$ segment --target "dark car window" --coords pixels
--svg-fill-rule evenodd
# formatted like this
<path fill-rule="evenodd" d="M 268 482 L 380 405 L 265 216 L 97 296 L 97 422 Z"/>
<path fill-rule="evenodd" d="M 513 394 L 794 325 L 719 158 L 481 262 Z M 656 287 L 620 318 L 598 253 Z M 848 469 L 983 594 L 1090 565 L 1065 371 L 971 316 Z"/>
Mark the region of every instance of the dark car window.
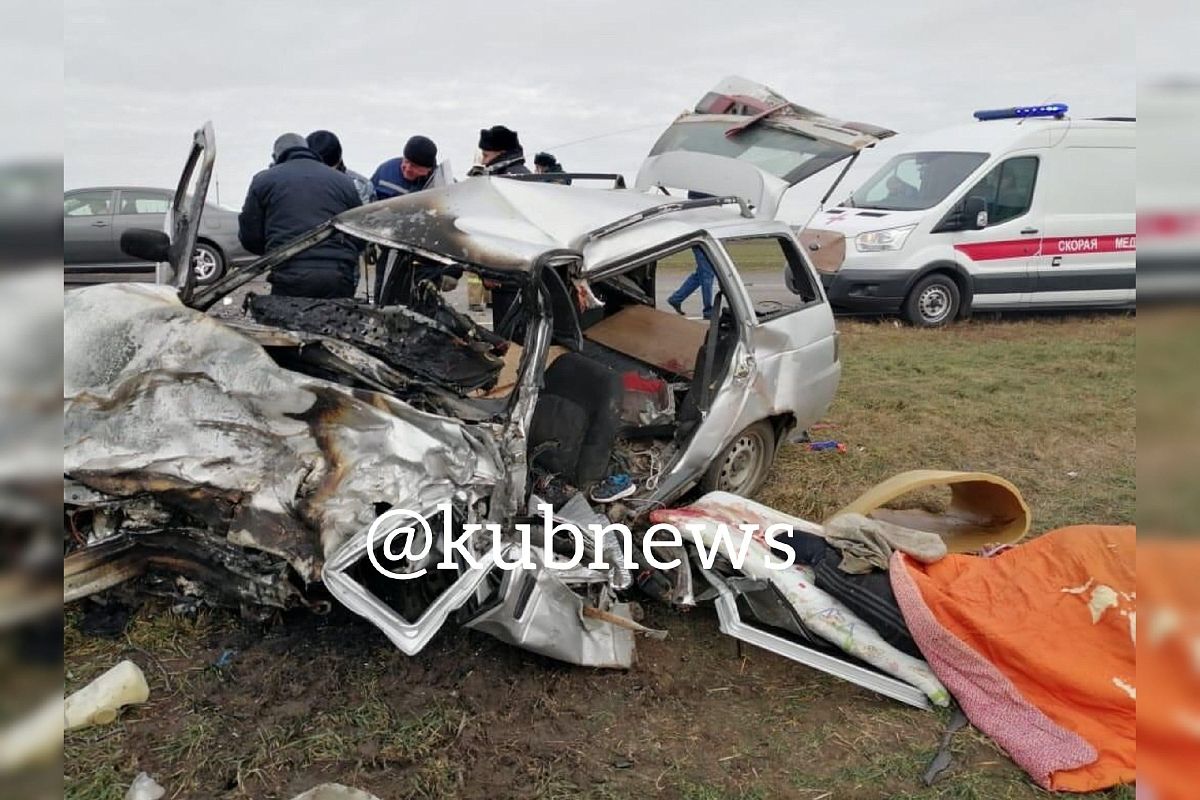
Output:
<path fill-rule="evenodd" d="M 992 169 L 964 197 L 978 196 L 983 198 L 987 204 L 989 227 L 1014 219 L 1026 213 L 1031 206 L 1038 167 L 1038 158 L 1034 156 L 1022 156 L 1005 160 Z"/>
<path fill-rule="evenodd" d="M 987 153 L 965 152 L 915 152 L 895 156 L 852 193 L 846 204 L 854 207 L 887 210 L 920 210 L 930 208 L 942 201 L 987 159 Z"/>
<path fill-rule="evenodd" d="M 125 215 L 148 214 L 165 214 L 169 210 L 170 202 L 170 197 L 167 193 L 156 192 L 121 190 L 118 214 Z"/>
<path fill-rule="evenodd" d="M 761 236 L 722 240 L 722 244 L 737 268 L 751 294 L 757 318 L 760 322 L 795 311 L 821 300 L 813 278 L 800 253 L 790 241 L 778 236 Z M 778 276 L 782 276 L 784 285 L 796 298 L 783 301 L 776 292 L 770 290 Z M 760 296 L 759 285 L 766 289 L 766 297 Z"/>
<path fill-rule="evenodd" d="M 105 190 L 74 193 L 64 198 L 64 217 L 100 216 L 112 214 L 112 191 Z"/>

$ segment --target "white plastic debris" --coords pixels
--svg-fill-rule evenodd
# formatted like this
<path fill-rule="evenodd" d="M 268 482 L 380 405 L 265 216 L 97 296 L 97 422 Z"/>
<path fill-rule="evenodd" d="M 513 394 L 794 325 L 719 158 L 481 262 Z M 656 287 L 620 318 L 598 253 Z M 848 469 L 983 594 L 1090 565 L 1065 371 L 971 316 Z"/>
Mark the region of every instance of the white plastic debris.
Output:
<path fill-rule="evenodd" d="M 57 758 L 61 758 L 63 735 L 63 702 L 61 696 L 56 693 L 26 716 L 0 730 L 0 774 L 8 773 Z"/>
<path fill-rule="evenodd" d="M 380 800 L 375 795 L 336 783 L 326 783 L 314 787 L 296 796 L 291 800 Z"/>
<path fill-rule="evenodd" d="M 67 731 L 86 726 L 109 723 L 116 719 L 118 713 L 123 706 L 147 702 L 149 695 L 149 688 L 141 669 L 132 661 L 124 660 L 66 699 L 64 706 L 64 724 Z"/>
<path fill-rule="evenodd" d="M 135 778 L 125 796 L 124 800 L 160 800 L 166 793 L 164 788 L 145 772 L 141 772 Z"/>

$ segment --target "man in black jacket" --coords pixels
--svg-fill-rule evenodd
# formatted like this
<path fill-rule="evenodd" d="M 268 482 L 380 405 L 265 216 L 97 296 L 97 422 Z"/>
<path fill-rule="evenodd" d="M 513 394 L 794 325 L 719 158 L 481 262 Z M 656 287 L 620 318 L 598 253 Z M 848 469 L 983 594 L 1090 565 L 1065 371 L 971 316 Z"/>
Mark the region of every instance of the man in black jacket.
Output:
<path fill-rule="evenodd" d="M 530 174 L 530 170 L 525 165 L 524 153 L 517 132 L 499 124 L 489 128 L 481 129 L 478 145 L 480 152 L 480 163 L 472 167 L 468 172 L 468 176 L 485 175 Z"/>
<path fill-rule="evenodd" d="M 517 132 L 499 124 L 489 128 L 481 129 L 478 145 L 480 152 L 480 163 L 468 170 L 468 176 L 528 175 L 530 171 L 525 165 L 524 153 Z M 513 286 L 496 281 L 484 281 L 484 287 L 491 290 L 493 323 L 493 331 L 499 332 L 500 323 L 518 296 L 518 290 Z"/>
<path fill-rule="evenodd" d="M 272 166 L 256 175 L 253 179 L 239 218 L 239 240 L 250 253 L 263 255 L 347 210 L 361 205 L 361 199 L 352 180 L 346 175 L 324 164 L 301 136 L 291 133 L 279 136 L 274 145 Z M 274 295 L 324 298 L 353 297 L 358 279 L 358 246 L 340 234 L 334 235 L 274 268 L 268 278 Z"/>
<path fill-rule="evenodd" d="M 564 168 L 552 154 L 543 151 L 536 154 L 534 159 L 535 171 L 539 174 L 556 174 L 565 173 Z M 565 177 L 560 179 L 551 179 L 550 182 L 559 183 L 569 186 L 572 182 L 570 178 Z"/>

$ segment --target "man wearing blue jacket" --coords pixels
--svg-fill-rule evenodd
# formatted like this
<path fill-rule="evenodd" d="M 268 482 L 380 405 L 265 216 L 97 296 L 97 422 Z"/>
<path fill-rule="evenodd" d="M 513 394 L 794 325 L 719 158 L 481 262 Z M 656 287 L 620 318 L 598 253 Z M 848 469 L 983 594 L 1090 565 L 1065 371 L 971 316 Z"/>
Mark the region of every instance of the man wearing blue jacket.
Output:
<path fill-rule="evenodd" d="M 239 218 L 239 240 L 250 253 L 262 255 L 283 245 L 345 211 L 361 205 L 361 200 L 352 180 L 344 174 L 326 165 L 309 147 L 305 139 L 296 133 L 279 136 L 274 145 L 272 166 L 254 176 Z M 268 278 L 274 295 L 322 298 L 353 297 L 358 278 L 358 246 L 352 241 L 336 233 L 329 238 L 274 268 Z"/>
<path fill-rule="evenodd" d="M 429 137 L 415 135 L 408 140 L 404 148 L 402 157 L 393 158 L 381 163 L 372 176 L 371 180 L 377 199 L 382 200 L 411 193 L 426 188 L 431 176 L 437 165 L 437 146 Z"/>

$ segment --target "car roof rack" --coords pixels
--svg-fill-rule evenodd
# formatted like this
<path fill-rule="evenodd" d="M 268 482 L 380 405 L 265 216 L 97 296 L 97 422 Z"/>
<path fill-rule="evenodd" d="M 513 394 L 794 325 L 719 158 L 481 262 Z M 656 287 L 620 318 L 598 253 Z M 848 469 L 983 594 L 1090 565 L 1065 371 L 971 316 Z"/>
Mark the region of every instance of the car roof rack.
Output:
<path fill-rule="evenodd" d="M 626 183 L 623 175 L 615 173 L 560 172 L 554 173 L 506 174 L 496 177 L 502 177 L 517 180 L 532 182 L 555 183 L 560 182 L 564 179 L 577 180 L 611 180 L 614 184 L 613 189 L 626 189 Z"/>
<path fill-rule="evenodd" d="M 645 209 L 590 231 L 582 236 L 581 246 L 595 240 L 614 233 L 642 222 L 650 220 L 666 214 L 706 207 L 713 207 L 737 204 L 740 208 L 741 216 L 752 219 L 753 213 L 749 204 L 742 198 L 734 196 L 721 196 L 681 200 L 662 204 Z"/>

